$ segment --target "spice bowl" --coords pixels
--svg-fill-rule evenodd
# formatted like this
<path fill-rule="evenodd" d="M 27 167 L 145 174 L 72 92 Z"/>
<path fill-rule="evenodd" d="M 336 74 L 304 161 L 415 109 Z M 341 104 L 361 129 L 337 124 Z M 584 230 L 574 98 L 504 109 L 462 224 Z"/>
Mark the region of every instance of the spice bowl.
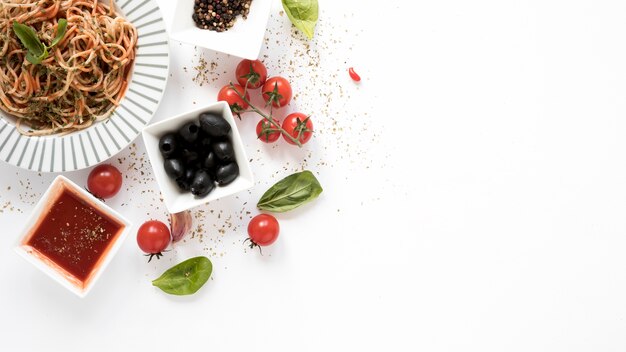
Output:
<path fill-rule="evenodd" d="M 198 28 L 192 17 L 196 0 L 176 0 L 173 21 L 170 27 L 170 38 L 185 43 L 252 60 L 257 59 L 261 49 L 270 13 L 272 0 L 253 0 L 250 5 L 249 14 L 245 20 L 241 15 L 237 18 L 233 27 L 225 31 L 221 32 Z M 214 1 L 206 1 L 211 4 Z"/>
<path fill-rule="evenodd" d="M 241 137 L 234 118 L 229 106 L 226 102 L 221 101 L 207 105 L 153 124 L 148 126 L 142 131 L 142 135 L 155 178 L 160 189 L 165 206 L 170 213 L 178 213 L 248 189 L 254 186 L 254 179 Z M 177 131 L 184 125 L 191 122 L 196 123 L 201 113 L 207 113 L 222 117 L 230 126 L 230 131 L 229 135 L 234 153 L 234 160 L 238 166 L 239 174 L 231 183 L 223 186 L 218 186 L 207 195 L 203 197 L 196 197 L 190 192 L 181 190 L 177 182 L 168 176 L 165 170 L 164 164 L 166 160 L 160 152 L 159 141 L 166 134 Z"/>
<path fill-rule="evenodd" d="M 58 175 L 36 205 L 30 217 L 26 222 L 22 236 L 18 240 L 14 249 L 22 257 L 67 289 L 82 298 L 89 293 L 117 252 L 130 231 L 131 223 L 121 215 L 85 190 L 65 177 Z"/>

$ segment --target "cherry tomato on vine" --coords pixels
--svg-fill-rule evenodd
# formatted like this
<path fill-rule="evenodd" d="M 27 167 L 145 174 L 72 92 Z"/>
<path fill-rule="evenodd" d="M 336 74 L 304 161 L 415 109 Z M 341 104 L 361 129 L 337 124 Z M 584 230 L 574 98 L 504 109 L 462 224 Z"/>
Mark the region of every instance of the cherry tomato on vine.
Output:
<path fill-rule="evenodd" d="M 278 222 L 274 216 L 267 214 L 260 214 L 251 219 L 248 226 L 248 233 L 251 244 L 251 248 L 257 246 L 268 246 L 275 242 L 279 233 L 280 227 Z"/>
<path fill-rule="evenodd" d="M 255 89 L 259 88 L 266 82 L 267 76 L 267 70 L 265 66 L 261 61 L 257 60 L 253 60 L 243 59 L 238 65 L 236 69 L 236 77 L 238 82 L 242 87 L 246 87 L 246 84 L 248 89 Z"/>
<path fill-rule="evenodd" d="M 258 137 L 258 139 L 266 143 L 273 143 L 277 141 L 280 137 L 281 133 L 278 129 L 280 125 L 278 120 L 273 119 L 273 123 L 270 123 L 267 119 L 262 119 L 257 125 L 256 129 L 256 133 Z"/>
<path fill-rule="evenodd" d="M 162 256 L 162 252 L 167 248 L 171 241 L 171 235 L 169 227 L 165 224 L 156 220 L 150 220 L 141 225 L 137 233 L 137 242 L 139 247 L 149 258 L 148 263 L 154 255 L 158 259 Z"/>
<path fill-rule="evenodd" d="M 102 164 L 93 169 L 88 176 L 87 185 L 88 190 L 96 197 L 102 199 L 107 199 L 116 195 L 121 189 L 123 178 L 119 170 L 115 167 L 109 164 Z"/>
<path fill-rule="evenodd" d="M 300 143 L 303 144 L 307 143 L 311 138 L 313 133 L 313 124 L 310 118 L 304 114 L 296 112 L 291 114 L 287 116 L 283 122 L 282 127 L 290 135 L 295 139 L 299 140 Z M 285 135 L 282 136 L 288 144 L 296 145 L 296 143 Z"/>
<path fill-rule="evenodd" d="M 241 98 L 237 93 L 243 95 L 244 91 L 243 87 L 237 84 L 234 84 L 234 89 L 229 85 L 225 86 L 219 91 L 217 99 L 219 101 L 224 101 L 228 103 L 232 111 L 236 113 L 246 109 L 249 107 L 248 103 Z M 245 97 L 248 102 L 250 99 L 249 94 L 247 91 Z"/>
<path fill-rule="evenodd" d="M 289 104 L 292 98 L 292 89 L 290 83 L 284 78 L 279 76 L 268 78 L 263 86 L 262 91 L 262 95 L 267 104 L 271 103 L 274 107 L 278 108 L 283 107 Z"/>

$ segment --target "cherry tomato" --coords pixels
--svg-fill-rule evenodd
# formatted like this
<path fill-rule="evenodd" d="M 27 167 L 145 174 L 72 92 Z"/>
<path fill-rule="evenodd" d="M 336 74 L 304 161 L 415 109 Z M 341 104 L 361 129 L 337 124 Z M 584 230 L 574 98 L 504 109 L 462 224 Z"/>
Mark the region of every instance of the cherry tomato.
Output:
<path fill-rule="evenodd" d="M 260 140 L 266 143 L 274 143 L 280 138 L 281 132 L 276 130 L 280 125 L 278 121 L 274 119 L 272 124 L 267 119 L 263 119 L 257 124 L 256 131 L 257 135 Z"/>
<path fill-rule="evenodd" d="M 291 100 L 292 96 L 292 89 L 290 83 L 286 79 L 282 77 L 277 76 L 268 79 L 263 86 L 262 91 L 262 95 L 265 101 L 268 103 L 271 101 L 272 105 L 277 108 L 283 107 L 289 104 Z"/>
<path fill-rule="evenodd" d="M 243 95 L 244 91 L 243 87 L 237 84 L 234 84 L 234 89 L 230 87 L 230 85 L 225 86 L 219 91 L 217 99 L 219 101 L 226 101 L 230 106 L 232 111 L 236 113 L 236 112 L 244 110 L 250 106 L 236 93 Z M 245 97 L 247 101 L 251 100 L 247 91 Z"/>
<path fill-rule="evenodd" d="M 150 220 L 141 225 L 137 233 L 137 242 L 140 249 L 148 255 L 150 256 L 149 262 L 153 256 L 156 256 L 158 260 L 171 241 L 171 235 L 169 227 L 162 222 L 155 220 Z"/>
<path fill-rule="evenodd" d="M 107 199 L 113 197 L 120 191 L 122 184 L 122 175 L 117 168 L 109 164 L 102 164 L 93 169 L 88 176 L 87 185 L 88 190 L 96 197 L 102 199 Z"/>
<path fill-rule="evenodd" d="M 303 144 L 307 143 L 311 138 L 313 133 L 313 124 L 310 118 L 305 115 L 306 114 L 296 112 L 291 114 L 287 116 L 283 122 L 282 127 L 287 132 L 295 139 L 299 140 L 300 143 Z M 283 135 L 283 139 L 290 144 L 295 145 L 296 143 L 285 135 Z"/>
<path fill-rule="evenodd" d="M 253 60 L 243 59 L 238 65 L 236 69 L 236 75 L 238 83 L 243 87 L 247 87 L 249 89 L 255 89 L 259 88 L 266 82 L 267 76 L 267 70 L 265 66 L 261 61 L 257 60 Z"/>
<path fill-rule="evenodd" d="M 249 240 L 253 243 L 251 247 L 258 246 L 268 246 L 275 242 L 278 236 L 280 228 L 276 218 L 268 214 L 260 214 L 251 219 L 248 226 Z"/>
<path fill-rule="evenodd" d="M 352 68 L 349 68 L 349 74 L 352 80 L 355 80 L 353 81 L 357 82 L 361 81 L 361 77 L 355 72 L 354 68 L 350 67 Z"/>

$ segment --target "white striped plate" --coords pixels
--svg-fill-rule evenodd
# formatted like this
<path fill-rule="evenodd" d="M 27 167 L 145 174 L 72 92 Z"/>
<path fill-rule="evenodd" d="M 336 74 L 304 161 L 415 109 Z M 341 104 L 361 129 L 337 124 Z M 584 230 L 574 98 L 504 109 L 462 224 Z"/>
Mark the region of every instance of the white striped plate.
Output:
<path fill-rule="evenodd" d="M 63 136 L 30 137 L 21 135 L 16 129 L 12 119 L 0 113 L 0 141 L 0 160 L 25 169 L 42 172 L 63 172 L 77 170 L 92 166 L 115 155 L 131 143 L 154 116 L 165 90 L 169 69 L 169 43 L 162 15 L 156 0 L 117 0 L 117 4 L 122 13 L 138 29 L 138 46 L 134 69 L 128 89 L 122 101 L 111 117 L 84 130 Z"/>

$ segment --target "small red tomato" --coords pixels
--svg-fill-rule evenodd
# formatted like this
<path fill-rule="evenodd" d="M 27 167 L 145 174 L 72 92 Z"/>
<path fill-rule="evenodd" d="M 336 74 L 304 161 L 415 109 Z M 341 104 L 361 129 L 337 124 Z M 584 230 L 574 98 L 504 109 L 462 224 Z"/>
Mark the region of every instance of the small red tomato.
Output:
<path fill-rule="evenodd" d="M 260 246 L 268 246 L 275 242 L 278 236 L 280 228 L 279 224 L 276 218 L 268 214 L 260 214 L 251 219 L 248 226 L 249 239 L 251 242 L 251 247 Z"/>
<path fill-rule="evenodd" d="M 306 143 L 311 139 L 313 132 L 313 124 L 310 118 L 304 114 L 296 112 L 291 114 L 287 116 L 283 122 L 282 127 L 290 135 L 297 140 L 302 144 Z M 297 145 L 292 139 L 285 135 L 282 136 L 288 144 Z"/>
<path fill-rule="evenodd" d="M 352 80 L 355 80 L 353 81 L 357 82 L 361 81 L 361 77 L 355 72 L 354 68 L 350 67 L 352 68 L 349 68 L 349 74 Z"/>
<path fill-rule="evenodd" d="M 292 96 L 292 89 L 290 83 L 286 79 L 282 77 L 277 76 L 268 79 L 263 86 L 262 91 L 262 95 L 264 99 L 269 106 L 270 102 L 274 107 L 278 108 L 283 107 L 289 104 L 291 100 Z"/>
<path fill-rule="evenodd" d="M 140 249 L 145 253 L 150 256 L 149 261 L 155 256 L 159 259 L 163 252 L 171 242 L 171 235 L 169 227 L 162 222 L 155 220 L 150 220 L 141 225 L 137 233 L 137 242 Z"/>
<path fill-rule="evenodd" d="M 102 164 L 93 169 L 88 176 L 87 185 L 88 190 L 96 197 L 102 199 L 107 199 L 116 195 L 121 189 L 123 178 L 119 170 L 115 167 L 109 164 Z"/>
<path fill-rule="evenodd" d="M 272 143 L 277 141 L 280 137 L 281 133 L 278 129 L 280 125 L 277 120 L 273 119 L 273 123 L 270 123 L 267 119 L 263 119 L 257 124 L 256 131 L 257 135 L 260 140 L 266 143 Z"/>
<path fill-rule="evenodd" d="M 259 88 L 266 82 L 267 76 L 267 70 L 265 66 L 261 61 L 257 60 L 253 60 L 243 59 L 238 65 L 236 69 L 236 77 L 238 82 L 242 87 L 246 87 L 246 84 L 248 89 L 255 89 Z"/>
<path fill-rule="evenodd" d="M 234 89 L 229 85 L 225 86 L 219 91 L 217 99 L 219 101 L 226 101 L 230 106 L 232 111 L 236 113 L 244 110 L 249 107 L 247 101 L 251 100 L 247 91 L 245 96 L 246 100 L 242 99 L 240 95 L 243 95 L 244 91 L 243 87 L 237 84 L 234 84 Z"/>

